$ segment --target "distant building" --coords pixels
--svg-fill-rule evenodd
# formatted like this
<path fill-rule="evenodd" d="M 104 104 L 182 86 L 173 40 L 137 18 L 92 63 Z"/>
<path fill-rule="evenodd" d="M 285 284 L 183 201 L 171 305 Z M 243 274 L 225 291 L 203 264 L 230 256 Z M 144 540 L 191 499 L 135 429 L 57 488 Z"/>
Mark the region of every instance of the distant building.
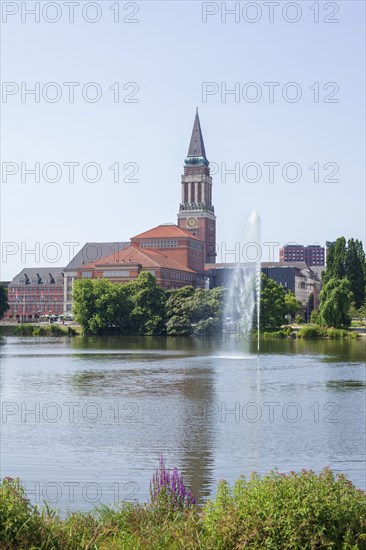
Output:
<path fill-rule="evenodd" d="M 319 245 L 310 245 L 306 246 L 295 244 L 288 244 L 281 248 L 280 247 L 279 258 L 280 262 L 286 263 L 291 262 L 305 262 L 309 267 L 314 266 L 325 266 L 325 249 Z"/>
<path fill-rule="evenodd" d="M 63 313 L 64 283 L 63 268 L 25 268 L 8 284 L 8 301 L 10 308 L 4 315 L 5 318 L 26 321 L 32 321 L 40 319 L 43 316 L 60 315 Z"/>
<path fill-rule="evenodd" d="M 306 262 L 288 262 L 285 264 L 274 262 L 262 262 L 261 269 L 264 274 L 295 294 L 296 299 L 302 303 L 305 318 L 309 320 L 310 313 L 314 309 L 319 310 L 320 301 L 321 281 L 317 272 L 312 269 Z"/>
<path fill-rule="evenodd" d="M 304 315 L 308 320 L 311 310 L 319 308 L 321 284 L 319 277 L 305 262 L 294 262 L 286 264 L 279 262 L 263 262 L 261 265 L 261 271 L 269 278 L 274 280 L 286 289 L 293 292 L 298 300 L 302 303 Z M 214 288 L 220 286 L 229 287 L 237 264 L 221 263 L 215 264 L 206 264 L 205 266 L 207 275 L 210 280 L 210 288 Z M 243 264 L 243 268 L 248 267 L 249 264 Z"/>

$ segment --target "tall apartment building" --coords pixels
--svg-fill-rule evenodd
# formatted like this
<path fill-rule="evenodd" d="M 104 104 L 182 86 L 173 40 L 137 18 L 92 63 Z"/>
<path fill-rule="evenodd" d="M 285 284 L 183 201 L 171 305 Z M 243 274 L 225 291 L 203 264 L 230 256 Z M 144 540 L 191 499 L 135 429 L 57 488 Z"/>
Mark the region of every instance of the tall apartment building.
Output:
<path fill-rule="evenodd" d="M 317 245 L 310 245 L 306 246 L 295 244 L 289 244 L 281 247 L 279 254 L 279 258 L 281 263 L 301 262 L 305 262 L 309 267 L 314 266 L 325 266 L 325 250 L 323 246 Z"/>

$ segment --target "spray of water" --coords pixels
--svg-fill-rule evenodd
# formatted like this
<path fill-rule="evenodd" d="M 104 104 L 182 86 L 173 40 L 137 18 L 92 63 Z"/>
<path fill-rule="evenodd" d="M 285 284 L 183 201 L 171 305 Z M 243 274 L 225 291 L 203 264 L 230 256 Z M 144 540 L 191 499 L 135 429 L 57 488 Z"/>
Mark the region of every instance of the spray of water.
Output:
<path fill-rule="evenodd" d="M 241 256 L 228 282 L 228 287 L 225 301 L 223 326 L 225 331 L 229 333 L 235 333 L 236 338 L 246 342 L 250 342 L 252 338 L 253 323 L 254 317 L 256 317 L 257 333 L 257 350 L 259 354 L 260 341 L 259 337 L 260 317 L 260 284 L 261 278 L 260 263 L 261 253 L 260 230 L 260 220 L 257 213 L 253 212 L 248 220 L 245 232 L 241 241 Z"/>

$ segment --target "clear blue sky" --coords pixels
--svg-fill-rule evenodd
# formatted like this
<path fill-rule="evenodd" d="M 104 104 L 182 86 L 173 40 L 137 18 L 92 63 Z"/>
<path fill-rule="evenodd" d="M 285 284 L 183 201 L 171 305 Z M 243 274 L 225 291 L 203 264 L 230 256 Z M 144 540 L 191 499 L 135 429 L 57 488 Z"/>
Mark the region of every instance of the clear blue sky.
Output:
<path fill-rule="evenodd" d="M 34 2 L 1 2 L 8 12 L 17 6 L 19 11 L 2 24 L 2 80 L 31 88 L 39 81 L 41 90 L 48 82 L 56 82 L 62 89 L 61 99 L 53 104 L 41 98 L 38 104 L 29 95 L 23 103 L 19 92 L 2 102 L 2 162 L 24 163 L 29 167 L 55 162 L 64 169 L 59 183 L 37 182 L 29 174 L 22 183 L 19 173 L 2 182 L 2 241 L 19 247 L 19 252 L 1 261 L 1 279 L 9 280 L 25 266 L 48 265 L 41 255 L 39 265 L 31 254 L 22 258 L 20 251 L 40 245 L 41 250 L 51 242 L 59 243 L 61 255 L 57 265 L 66 265 L 69 259 L 65 242 L 122 241 L 162 222 L 175 222 L 180 200 L 180 180 L 196 109 L 198 105 L 208 160 L 231 168 L 257 162 L 263 170 L 258 182 L 236 181 L 233 176 L 214 175 L 213 199 L 217 216 L 217 241 L 232 248 L 241 235 L 246 220 L 254 208 L 261 216 L 263 242 L 323 243 L 341 235 L 365 240 L 364 38 L 364 1 L 298 2 L 302 12 L 297 23 L 286 22 L 282 13 L 285 3 L 275 7 L 273 24 L 269 22 L 269 8 L 259 1 L 244 14 L 248 19 L 259 18 L 256 23 L 246 22 L 241 12 L 238 24 L 231 15 L 222 23 L 220 11 L 202 22 L 202 10 L 220 7 L 221 1 L 205 8 L 200 1 L 138 2 L 137 23 L 113 23 L 112 1 L 98 2 L 102 17 L 94 24 L 86 22 L 80 13 L 85 1 L 75 8 L 75 22 L 70 24 L 68 8 L 59 1 L 59 22 L 49 24 L 41 13 L 39 24 L 30 15 L 21 23 L 22 9 L 34 7 Z M 228 94 L 224 102 L 218 92 L 203 101 L 202 82 L 218 83 L 214 90 L 234 88 L 236 81 L 244 95 L 247 83 L 256 82 L 263 96 L 256 104 Z M 81 167 L 75 167 L 75 182 L 70 182 L 65 162 L 98 163 L 104 172 L 99 182 L 90 183 L 82 179 Z M 122 98 L 134 89 L 123 90 L 124 83 L 135 82 L 139 87 L 136 103 L 114 102 L 110 86 L 119 81 Z M 137 182 L 114 182 L 110 166 L 120 162 L 123 178 L 129 173 L 122 168 L 127 163 L 138 164 Z M 80 90 L 88 82 L 97 82 L 103 94 L 99 102 L 89 103 L 83 99 Z M 284 181 L 281 168 L 290 161 L 300 165 L 303 174 L 298 182 Z M 298 102 L 285 101 L 282 96 L 284 85 L 295 81 L 303 94 Z M 339 165 L 338 182 L 323 182 L 325 176 L 332 173 L 332 165 L 322 169 L 327 162 Z M 322 102 L 334 89 L 333 84 L 323 91 L 324 84 L 334 81 L 340 89 L 333 97 L 338 103 Z M 69 103 L 66 82 L 79 82 L 73 103 Z M 268 162 L 281 163 L 271 184 L 268 177 Z M 134 7 L 120 1 L 120 18 L 128 18 Z M 274 101 L 269 103 L 267 82 L 276 82 Z M 314 102 L 315 91 L 308 88 L 318 81 L 321 101 Z M 308 168 L 319 162 L 320 182 L 314 182 L 314 170 Z M 314 6 L 319 6 L 319 23 L 314 22 Z M 295 18 L 295 8 L 289 9 L 284 16 Z M 50 9 L 44 16 L 53 19 L 58 14 Z M 339 19 L 339 23 L 324 23 L 325 18 Z M 252 97 L 254 87 L 247 89 L 247 96 Z M 86 16 L 95 17 L 91 7 Z M 51 98 L 56 89 L 46 91 Z M 288 88 L 290 98 L 296 89 Z"/>

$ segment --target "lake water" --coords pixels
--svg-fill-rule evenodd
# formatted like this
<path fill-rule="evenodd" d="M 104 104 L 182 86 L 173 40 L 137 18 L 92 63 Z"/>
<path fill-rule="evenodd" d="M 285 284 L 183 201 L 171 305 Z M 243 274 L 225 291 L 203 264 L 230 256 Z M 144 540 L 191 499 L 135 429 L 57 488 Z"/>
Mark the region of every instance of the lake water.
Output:
<path fill-rule="evenodd" d="M 281 471 L 309 468 L 319 471 L 325 466 L 347 474 L 357 487 L 366 489 L 365 470 L 365 404 L 366 340 L 334 342 L 265 341 L 259 357 L 252 351 L 243 352 L 240 343 L 221 343 L 185 338 L 23 338 L 5 335 L 1 341 L 2 410 L 1 427 L 1 476 L 21 477 L 32 501 L 41 503 L 44 498 L 62 510 L 89 510 L 99 502 L 111 504 L 120 500 L 146 501 L 149 493 L 149 481 L 162 452 L 168 467 L 178 467 L 201 502 L 214 493 L 218 479 L 225 478 L 231 482 L 253 471 L 264 473 L 276 467 Z"/>

